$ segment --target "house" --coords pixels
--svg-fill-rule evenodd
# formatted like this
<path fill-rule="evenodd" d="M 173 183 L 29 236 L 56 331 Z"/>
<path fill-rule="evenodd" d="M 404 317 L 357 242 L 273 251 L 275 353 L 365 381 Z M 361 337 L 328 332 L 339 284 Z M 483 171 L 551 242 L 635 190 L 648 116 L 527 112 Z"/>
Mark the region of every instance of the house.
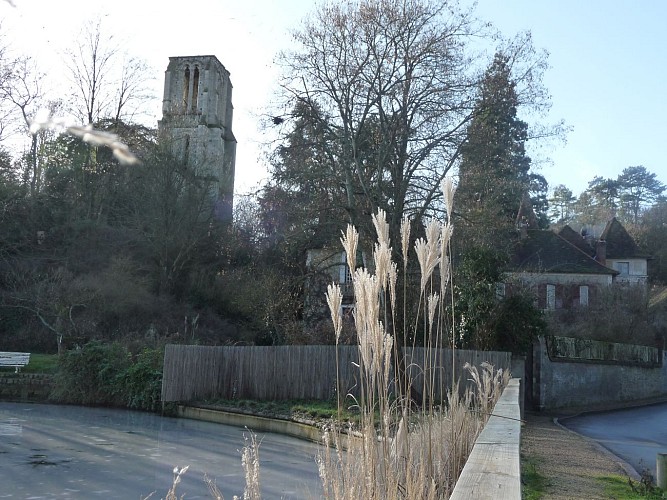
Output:
<path fill-rule="evenodd" d="M 308 277 L 306 285 L 307 292 L 306 298 L 316 302 L 322 302 L 328 285 L 332 283 L 336 283 L 340 285 L 343 296 L 343 308 L 352 308 L 353 296 L 352 274 L 347 263 L 346 252 L 337 248 L 335 249 L 326 247 L 324 248 L 307 250 L 306 261 L 306 265 L 308 272 Z"/>
<path fill-rule="evenodd" d="M 354 338 L 354 333 L 352 314 L 354 303 L 354 293 L 352 281 L 352 274 L 347 263 L 346 254 L 339 245 L 307 250 L 306 256 L 306 267 L 307 271 L 304 286 L 304 296 L 303 319 L 304 333 L 310 343 L 334 343 L 334 336 L 330 312 L 326 297 L 327 287 L 333 283 L 339 284 L 342 294 L 342 306 L 343 328 L 342 336 L 339 340 L 341 344 L 351 343 Z M 363 265 L 363 258 L 358 251 L 357 259 L 358 265 Z"/>
<path fill-rule="evenodd" d="M 616 218 L 609 220 L 602 230 L 593 228 L 582 228 L 580 233 L 566 225 L 557 233 L 550 230 L 537 230 L 529 211 L 519 215 L 518 236 L 507 273 L 508 283 L 521 284 L 528 287 L 535 293 L 537 306 L 544 310 L 566 309 L 585 306 L 594 298 L 596 291 L 613 284 L 647 284 L 647 256 L 641 254 L 635 241 Z M 499 284 L 499 295 L 505 293 L 506 284 Z"/>
<path fill-rule="evenodd" d="M 605 265 L 618 271 L 619 273 L 615 278 L 615 282 L 631 284 L 647 284 L 648 278 L 647 270 L 649 257 L 645 255 L 641 254 L 635 241 L 628 233 L 621 223 L 614 217 L 607 224 L 600 238 L 601 240 L 606 242 L 606 246 Z"/>
<path fill-rule="evenodd" d="M 648 279 L 647 269 L 649 257 L 641 253 L 636 243 L 621 223 L 615 217 L 608 221 L 597 239 L 594 232 L 584 227 L 579 234 L 567 225 L 558 234 L 602 264 L 619 272 L 614 278 L 614 283 L 633 284 L 646 284 Z"/>
<path fill-rule="evenodd" d="M 565 238 L 550 230 L 531 229 L 525 226 L 520 229 L 507 272 L 507 284 L 500 284 L 499 293 L 504 295 L 507 285 L 511 287 L 520 285 L 528 288 L 535 294 L 537 307 L 544 310 L 568 309 L 575 307 L 587 306 L 599 288 L 609 286 L 619 272 L 604 265 L 593 258 L 583 249 L 573 244 Z"/>

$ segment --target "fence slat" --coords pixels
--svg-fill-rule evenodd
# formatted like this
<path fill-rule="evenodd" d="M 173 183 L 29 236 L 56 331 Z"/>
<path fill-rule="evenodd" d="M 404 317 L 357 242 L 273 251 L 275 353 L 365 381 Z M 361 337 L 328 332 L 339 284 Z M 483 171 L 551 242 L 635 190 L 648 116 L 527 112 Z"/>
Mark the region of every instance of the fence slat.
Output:
<path fill-rule="evenodd" d="M 305 399 L 332 400 L 336 398 L 336 349 L 339 359 L 340 390 L 343 395 L 357 395 L 360 382 L 358 346 L 223 346 L 219 347 L 179 345 L 168 345 L 165 350 L 162 389 L 162 401 L 189 401 L 211 399 L 249 399 L 272 400 Z M 422 392 L 425 386 L 429 396 L 432 390 L 435 398 L 442 399 L 452 380 L 452 353 L 450 349 L 431 350 L 430 356 L 425 358 L 427 351 L 423 348 L 406 349 L 405 356 L 407 371 L 413 386 L 418 392 Z M 482 362 L 487 362 L 498 368 L 509 369 L 511 365 L 511 354 L 507 352 L 456 350 L 454 354 L 454 378 L 460 381 L 462 391 L 469 382 L 463 367 L 466 362 L 479 368 Z"/>

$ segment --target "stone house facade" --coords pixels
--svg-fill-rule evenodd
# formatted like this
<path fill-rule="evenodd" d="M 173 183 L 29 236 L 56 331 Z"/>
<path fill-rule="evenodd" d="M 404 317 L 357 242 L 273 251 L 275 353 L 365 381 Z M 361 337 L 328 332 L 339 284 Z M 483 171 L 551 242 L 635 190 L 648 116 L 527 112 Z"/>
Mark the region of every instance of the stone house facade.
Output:
<path fill-rule="evenodd" d="M 587 306 L 591 300 L 595 300 L 596 293 L 602 287 L 610 286 L 618 272 L 602 264 L 558 234 L 549 230 L 523 229 L 515 246 L 510 264 L 506 274 L 506 283 L 499 284 L 498 290 L 499 296 L 510 292 L 517 287 L 528 288 L 535 298 L 536 307 L 543 310 L 567 309 Z"/>
<path fill-rule="evenodd" d="M 499 285 L 499 294 L 507 293 L 513 287 L 520 286 L 527 287 L 534 293 L 537 307 L 544 310 L 568 309 L 587 306 L 602 288 L 617 284 L 646 286 L 648 256 L 641 254 L 636 243 L 623 226 L 616 218 L 611 218 L 597 237 L 592 231 L 584 229 L 579 233 L 566 225 L 558 233 L 548 230 L 531 229 L 530 222 L 519 228 L 519 235 L 507 274 L 507 283 Z"/>
<path fill-rule="evenodd" d="M 621 223 L 614 217 L 608 221 L 598 237 L 586 228 L 579 234 L 566 225 L 558 234 L 602 264 L 619 272 L 614 278 L 614 283 L 625 284 L 637 284 L 646 285 L 648 278 L 648 256 L 641 253 L 636 243 Z"/>
<path fill-rule="evenodd" d="M 640 252 L 635 241 L 616 218 L 612 218 L 607 224 L 600 238 L 606 242 L 606 251 L 605 258 L 607 266 L 620 272 L 615 278 L 615 282 L 631 284 L 647 284 L 648 278 L 648 263 L 649 257 Z"/>

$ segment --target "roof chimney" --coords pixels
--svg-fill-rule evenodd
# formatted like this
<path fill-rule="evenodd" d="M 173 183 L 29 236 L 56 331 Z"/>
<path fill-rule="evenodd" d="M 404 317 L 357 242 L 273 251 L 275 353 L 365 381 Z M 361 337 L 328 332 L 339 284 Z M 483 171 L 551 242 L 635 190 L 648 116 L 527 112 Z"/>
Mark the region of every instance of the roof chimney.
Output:
<path fill-rule="evenodd" d="M 601 264 L 606 266 L 606 241 L 601 239 L 596 242 L 595 255 L 595 260 Z"/>

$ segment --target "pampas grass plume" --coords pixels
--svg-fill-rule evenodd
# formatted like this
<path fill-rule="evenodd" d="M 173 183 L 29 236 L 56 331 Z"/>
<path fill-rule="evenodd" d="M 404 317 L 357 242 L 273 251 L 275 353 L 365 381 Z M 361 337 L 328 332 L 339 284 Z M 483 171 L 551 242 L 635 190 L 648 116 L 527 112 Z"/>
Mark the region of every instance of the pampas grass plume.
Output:
<path fill-rule="evenodd" d="M 336 341 L 338 345 L 342 329 L 342 319 L 341 315 L 342 299 L 342 293 L 339 284 L 329 284 L 327 288 L 326 297 L 330 311 L 335 333 Z"/>
<path fill-rule="evenodd" d="M 356 256 L 359 238 L 359 234 L 354 226 L 348 223 L 346 231 L 340 241 L 346 253 L 347 263 L 351 273 L 353 273 L 356 268 Z"/>

